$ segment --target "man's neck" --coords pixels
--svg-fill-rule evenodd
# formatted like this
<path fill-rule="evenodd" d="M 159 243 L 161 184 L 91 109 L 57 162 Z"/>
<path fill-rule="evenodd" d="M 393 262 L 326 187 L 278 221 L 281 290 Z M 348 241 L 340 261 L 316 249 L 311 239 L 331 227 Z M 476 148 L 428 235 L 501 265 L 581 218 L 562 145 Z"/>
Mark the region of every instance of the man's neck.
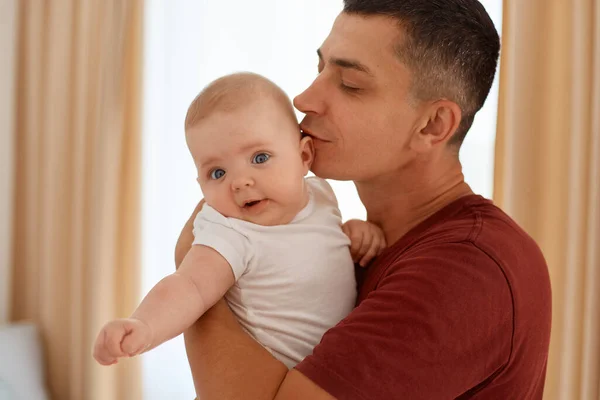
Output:
<path fill-rule="evenodd" d="M 379 225 L 383 230 L 389 247 L 413 228 L 447 205 L 460 198 L 474 193 L 464 180 L 460 164 L 457 159 L 441 174 L 436 174 L 424 168 L 415 168 L 411 171 L 406 171 L 385 177 L 373 182 L 355 182 L 360 197 L 367 210 L 367 220 Z"/>

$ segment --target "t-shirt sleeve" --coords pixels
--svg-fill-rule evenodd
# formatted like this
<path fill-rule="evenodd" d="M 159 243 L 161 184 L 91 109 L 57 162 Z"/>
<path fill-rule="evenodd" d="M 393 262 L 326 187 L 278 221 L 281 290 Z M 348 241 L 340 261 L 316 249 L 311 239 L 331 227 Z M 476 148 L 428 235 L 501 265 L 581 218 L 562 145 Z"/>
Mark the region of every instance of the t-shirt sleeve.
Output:
<path fill-rule="evenodd" d="M 193 228 L 194 238 L 193 245 L 203 245 L 212 248 L 223 256 L 231 266 L 236 282 L 248 269 L 253 256 L 252 247 L 247 237 L 233 227 L 229 220 L 211 208 L 205 205 L 195 218 Z"/>
<path fill-rule="evenodd" d="M 452 243 L 435 246 L 412 256 L 405 254 L 386 271 L 375 289 L 343 320 L 325 334 L 313 353 L 295 368 L 333 396 L 342 399 L 449 399 L 458 397 L 491 376 L 505 365 L 510 357 L 513 327 L 511 294 L 506 280 L 499 266 L 483 252 L 470 243 Z"/>

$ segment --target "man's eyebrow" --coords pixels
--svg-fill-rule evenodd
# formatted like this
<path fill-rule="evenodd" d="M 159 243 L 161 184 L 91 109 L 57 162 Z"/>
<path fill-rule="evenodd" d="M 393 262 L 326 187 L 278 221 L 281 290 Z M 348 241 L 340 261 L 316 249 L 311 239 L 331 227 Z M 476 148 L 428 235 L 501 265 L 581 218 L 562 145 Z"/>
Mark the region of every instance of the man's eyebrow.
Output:
<path fill-rule="evenodd" d="M 369 68 L 363 64 L 358 61 L 340 58 L 330 58 L 330 62 L 342 68 L 347 68 L 356 70 L 365 73 L 370 76 L 374 76 L 373 75 Z M 324 61 L 321 50 L 317 48 L 317 53 L 320 60 Z"/>

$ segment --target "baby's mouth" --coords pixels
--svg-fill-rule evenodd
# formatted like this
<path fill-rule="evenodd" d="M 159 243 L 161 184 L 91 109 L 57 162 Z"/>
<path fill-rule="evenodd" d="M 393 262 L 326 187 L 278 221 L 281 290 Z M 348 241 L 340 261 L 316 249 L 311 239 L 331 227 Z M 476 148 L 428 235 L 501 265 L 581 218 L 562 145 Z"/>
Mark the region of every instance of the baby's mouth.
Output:
<path fill-rule="evenodd" d="M 246 202 L 245 201 L 244 208 L 250 208 L 255 205 L 256 205 L 262 201 L 263 200 L 255 200 Z"/>
<path fill-rule="evenodd" d="M 241 207 L 241 211 L 247 216 L 256 216 L 260 214 L 265 211 L 269 204 L 269 199 L 265 198 L 266 199 L 251 200 L 245 201 Z"/>

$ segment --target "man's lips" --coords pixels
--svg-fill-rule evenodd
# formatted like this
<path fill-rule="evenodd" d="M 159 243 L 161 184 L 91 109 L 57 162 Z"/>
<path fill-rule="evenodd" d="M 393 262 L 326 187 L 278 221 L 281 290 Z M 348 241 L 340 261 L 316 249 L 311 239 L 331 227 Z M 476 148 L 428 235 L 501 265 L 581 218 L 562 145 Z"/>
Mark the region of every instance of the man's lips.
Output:
<path fill-rule="evenodd" d="M 324 139 L 318 136 L 317 136 L 309 129 L 301 126 L 301 131 L 305 134 L 309 136 L 315 140 L 318 140 L 323 142 L 327 142 L 328 141 Z"/>

